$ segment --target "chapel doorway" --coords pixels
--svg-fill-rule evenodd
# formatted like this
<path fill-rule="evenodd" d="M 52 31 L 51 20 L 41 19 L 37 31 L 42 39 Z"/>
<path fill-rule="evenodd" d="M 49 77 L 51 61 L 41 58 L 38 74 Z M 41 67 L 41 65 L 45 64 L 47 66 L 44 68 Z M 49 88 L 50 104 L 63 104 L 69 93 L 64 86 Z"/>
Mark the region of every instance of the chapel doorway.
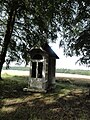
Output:
<path fill-rule="evenodd" d="M 45 77 L 44 73 L 45 75 L 44 68 L 44 60 L 42 56 L 43 55 L 37 54 L 33 56 L 31 63 L 31 81 L 30 86 L 34 88 L 38 88 L 42 89 L 43 87 L 44 75 Z"/>

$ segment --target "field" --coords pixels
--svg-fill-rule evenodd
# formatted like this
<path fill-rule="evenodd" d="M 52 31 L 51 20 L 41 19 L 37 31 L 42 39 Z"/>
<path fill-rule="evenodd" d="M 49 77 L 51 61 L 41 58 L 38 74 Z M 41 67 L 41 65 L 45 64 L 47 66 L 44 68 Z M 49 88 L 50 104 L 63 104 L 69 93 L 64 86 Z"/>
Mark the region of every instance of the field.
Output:
<path fill-rule="evenodd" d="M 78 70 L 65 69 L 56 69 L 56 73 L 68 73 L 73 74 L 86 75 L 90 75 L 90 70 L 82 70 L 76 69 Z M 10 67 L 9 70 L 18 70 L 29 71 L 30 68 L 28 67 Z M 5 66 L 4 68 L 3 66 L 3 70 L 6 70 Z"/>
<path fill-rule="evenodd" d="M 27 67 L 19 67 L 21 66 L 17 67 L 13 66 L 12 67 L 10 66 L 8 70 L 18 70 L 22 71 L 20 70 L 27 71 L 31 68 Z M 3 67 L 3 70 L 6 70 L 6 67 Z"/>
<path fill-rule="evenodd" d="M 82 80 L 80 79 L 76 80 L 80 82 L 76 83 L 74 82 L 70 79 L 67 80 L 66 78 L 58 79 L 56 81 L 56 87 L 54 90 L 50 91 L 47 93 L 36 93 L 24 92 L 22 88 L 27 87 L 28 79 L 28 77 L 26 76 L 11 76 L 7 74 L 3 74 L 3 81 L 0 81 L 0 120 L 90 120 L 90 101 L 89 90 L 90 84 L 86 82 L 85 84 L 82 84 Z"/>
<path fill-rule="evenodd" d="M 83 70 L 75 69 L 77 70 L 65 69 L 57 69 L 56 72 L 59 73 L 68 73 L 73 74 L 86 75 L 90 75 L 90 70 Z"/>

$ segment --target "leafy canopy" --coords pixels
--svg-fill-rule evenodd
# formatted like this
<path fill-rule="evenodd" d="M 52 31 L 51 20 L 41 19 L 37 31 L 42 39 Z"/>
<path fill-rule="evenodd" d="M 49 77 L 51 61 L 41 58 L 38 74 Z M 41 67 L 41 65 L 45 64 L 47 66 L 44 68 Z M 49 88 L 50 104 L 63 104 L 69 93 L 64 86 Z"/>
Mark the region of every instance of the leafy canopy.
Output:
<path fill-rule="evenodd" d="M 86 63 L 87 60 L 89 60 L 89 59 L 85 60 L 84 54 L 89 57 L 89 52 L 87 52 L 90 49 L 87 47 L 85 48 L 86 41 L 86 38 L 81 40 L 85 43 L 81 45 L 81 41 L 80 43 L 81 37 L 81 32 L 89 30 L 90 22 L 89 24 L 90 18 L 90 2 L 87 0 L 39 0 L 1 0 L 0 3 L 0 44 L 3 48 L 4 37 L 7 26 L 8 17 L 9 13 L 13 10 L 16 11 L 14 27 L 9 45 L 8 46 L 7 59 L 8 57 L 7 64 L 11 61 L 18 60 L 16 61 L 20 62 L 20 60 L 25 60 L 27 65 L 28 64 L 29 58 L 28 56 L 29 52 L 28 52 L 30 48 L 34 45 L 40 45 L 51 40 L 54 42 L 57 38 L 57 32 L 59 32 L 61 36 L 60 46 L 64 47 L 65 54 L 71 56 L 76 54 L 77 55 L 81 55 L 83 56 L 85 61 L 80 61 Z M 82 52 L 82 48 L 86 49 L 86 53 L 84 49 Z"/>

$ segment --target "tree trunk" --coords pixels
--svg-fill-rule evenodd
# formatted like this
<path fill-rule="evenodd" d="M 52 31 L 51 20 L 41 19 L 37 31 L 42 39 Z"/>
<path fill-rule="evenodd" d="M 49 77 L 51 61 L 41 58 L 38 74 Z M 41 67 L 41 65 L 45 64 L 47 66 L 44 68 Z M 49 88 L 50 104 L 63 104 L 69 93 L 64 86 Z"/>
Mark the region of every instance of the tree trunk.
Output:
<path fill-rule="evenodd" d="M 0 62 L 0 80 L 2 80 L 1 75 L 2 67 Z"/>
<path fill-rule="evenodd" d="M 0 56 L 0 79 L 3 79 L 1 77 L 1 73 L 3 65 L 4 64 L 7 51 L 9 43 L 10 43 L 11 36 L 12 34 L 15 21 L 16 10 L 11 9 L 11 10 L 8 15 L 7 26 L 7 30 L 6 31 L 4 40 L 1 53 Z"/>

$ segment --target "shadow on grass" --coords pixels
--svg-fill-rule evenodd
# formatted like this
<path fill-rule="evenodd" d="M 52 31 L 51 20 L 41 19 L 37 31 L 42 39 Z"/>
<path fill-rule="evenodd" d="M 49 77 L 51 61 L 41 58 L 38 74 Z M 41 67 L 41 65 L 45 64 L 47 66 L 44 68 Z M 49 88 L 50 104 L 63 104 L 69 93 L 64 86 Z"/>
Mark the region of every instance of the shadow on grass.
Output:
<path fill-rule="evenodd" d="M 23 89 L 23 88 L 27 86 L 28 82 L 28 78 L 25 76 L 14 76 L 6 75 L 4 76 L 2 81 L 0 81 L 0 98 L 9 98 L 7 97 L 11 98 L 15 97 L 19 97 L 24 94 Z"/>
<path fill-rule="evenodd" d="M 87 89 L 81 86 L 77 86 L 68 82 L 57 81 L 55 90 L 53 90 L 45 94 L 41 93 L 33 93 L 29 95 L 24 94 L 22 90 L 23 88 L 23 87 L 27 86 L 27 82 L 23 82 L 27 80 L 27 77 L 20 77 L 20 78 L 16 76 L 12 77 L 11 76 L 7 78 L 6 78 L 0 83 L 3 87 L 0 88 L 3 94 L 2 93 L 2 97 L 0 101 L 0 120 L 89 120 L 90 118 L 90 111 L 89 113 L 90 107 L 90 99 L 87 94 Z"/>
<path fill-rule="evenodd" d="M 90 102 L 88 98 L 84 96 L 85 97 L 81 96 L 77 98 L 74 97 L 74 95 L 71 99 L 66 96 L 62 97 L 58 97 L 58 99 L 54 99 L 55 100 L 51 102 L 50 96 L 47 97 L 43 96 L 39 98 L 34 96 L 34 94 L 33 93 L 34 98 L 32 99 L 24 98 L 22 102 L 21 103 L 9 104 L 8 105 L 4 103 L 5 104 L 4 107 L 2 107 L 0 114 L 0 119 L 3 120 L 66 120 L 89 120 L 90 118 L 90 112 L 89 114 L 90 106 Z M 33 96 L 29 96 L 27 97 L 31 97 Z M 28 99 L 27 101 L 24 99 Z M 53 98 L 53 96 L 51 97 Z"/>

